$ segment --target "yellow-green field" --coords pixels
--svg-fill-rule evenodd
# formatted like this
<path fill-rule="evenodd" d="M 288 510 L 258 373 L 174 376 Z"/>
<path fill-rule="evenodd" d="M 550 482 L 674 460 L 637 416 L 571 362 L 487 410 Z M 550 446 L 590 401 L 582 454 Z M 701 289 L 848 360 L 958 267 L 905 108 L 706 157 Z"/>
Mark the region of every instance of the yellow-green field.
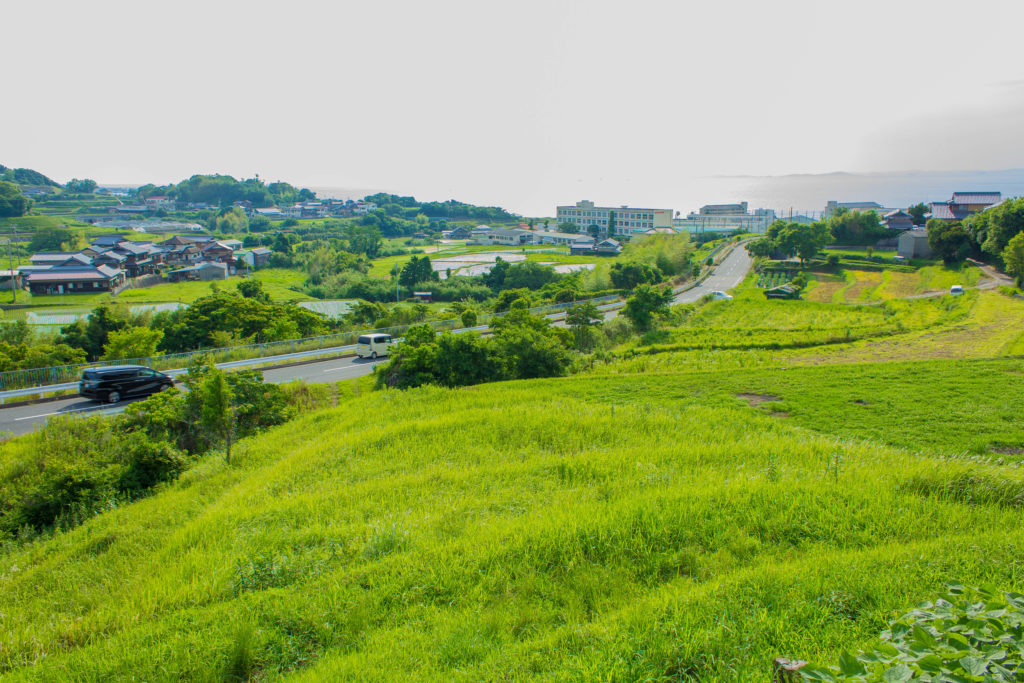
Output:
<path fill-rule="evenodd" d="M 927 266 L 912 272 L 902 272 L 895 270 L 847 267 L 839 273 L 812 273 L 809 285 L 803 296 L 809 301 L 839 303 L 849 303 L 881 301 L 927 293 L 948 291 L 952 285 L 959 284 L 967 287 L 977 285 L 983 276 L 979 269 L 966 266 L 959 270 L 943 266 Z"/>

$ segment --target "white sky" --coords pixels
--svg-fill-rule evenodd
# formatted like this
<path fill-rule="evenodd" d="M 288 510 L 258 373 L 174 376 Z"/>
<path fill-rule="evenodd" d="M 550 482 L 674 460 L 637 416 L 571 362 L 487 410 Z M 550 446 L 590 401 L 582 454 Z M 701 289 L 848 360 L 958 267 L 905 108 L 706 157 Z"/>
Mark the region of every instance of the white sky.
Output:
<path fill-rule="evenodd" d="M 717 175 L 1010 168 L 1024 166 L 1024 59 L 1020 39 L 1024 1 L 787 0 L 533 1 L 440 0 L 241 2 L 182 0 L 174 3 L 34 0 L 4 7 L 4 48 L 9 68 L 0 114 L 0 164 L 33 167 L 60 181 L 87 176 L 102 182 L 174 182 L 200 171 L 310 185 L 382 189 L 425 199 L 456 198 L 532 214 L 552 214 L 554 204 L 590 198 L 601 203 L 664 206 L 685 209 L 695 178 Z"/>

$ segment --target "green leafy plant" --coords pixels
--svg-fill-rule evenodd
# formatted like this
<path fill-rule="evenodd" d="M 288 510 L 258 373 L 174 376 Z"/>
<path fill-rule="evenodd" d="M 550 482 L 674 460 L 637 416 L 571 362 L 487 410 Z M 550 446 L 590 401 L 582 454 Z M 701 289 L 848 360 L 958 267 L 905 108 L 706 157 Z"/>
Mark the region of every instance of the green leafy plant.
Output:
<path fill-rule="evenodd" d="M 854 681 L 894 683 L 908 681 L 1018 681 L 1024 674 L 1024 595 L 999 591 L 992 588 L 967 588 L 951 583 L 945 596 L 934 602 L 926 602 L 890 623 L 890 628 L 882 633 L 880 645 L 853 655 L 843 651 L 837 665 L 826 669 L 808 668 L 801 671 L 804 681 Z"/>

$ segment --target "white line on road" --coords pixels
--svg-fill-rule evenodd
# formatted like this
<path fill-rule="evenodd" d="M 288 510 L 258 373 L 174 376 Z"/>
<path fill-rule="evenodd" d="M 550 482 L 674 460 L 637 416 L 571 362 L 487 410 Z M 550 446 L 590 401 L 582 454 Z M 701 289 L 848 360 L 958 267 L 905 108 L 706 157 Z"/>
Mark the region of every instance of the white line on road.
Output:
<path fill-rule="evenodd" d="M 81 408 L 69 410 L 57 411 L 43 414 L 13 418 L 13 421 L 20 421 L 34 419 L 62 414 L 68 414 L 87 411 L 93 411 L 102 409 L 102 407 L 88 407 L 86 408 Z"/>

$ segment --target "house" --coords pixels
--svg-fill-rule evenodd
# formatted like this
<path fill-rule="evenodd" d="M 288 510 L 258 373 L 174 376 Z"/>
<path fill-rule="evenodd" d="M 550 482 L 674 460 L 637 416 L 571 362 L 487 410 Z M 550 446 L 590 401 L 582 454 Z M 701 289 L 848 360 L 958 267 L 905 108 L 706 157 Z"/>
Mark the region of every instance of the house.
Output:
<path fill-rule="evenodd" d="M 10 290 L 12 277 L 14 281 L 14 287 L 20 290 L 23 286 L 23 275 L 21 271 L 17 269 L 14 270 L 0 269 L 0 290 Z"/>
<path fill-rule="evenodd" d="M 353 215 L 364 215 L 378 208 L 376 204 L 372 202 L 365 202 L 361 201 L 356 203 L 356 204 L 352 211 Z"/>
<path fill-rule="evenodd" d="M 221 242 L 208 243 L 200 246 L 202 257 L 205 261 L 224 263 L 229 263 L 233 261 L 234 257 L 234 250 Z"/>
<path fill-rule="evenodd" d="M 226 279 L 228 275 L 228 265 L 224 263 L 201 262 L 194 265 L 171 271 L 168 275 L 169 282 L 178 282 L 190 280 L 209 281 Z"/>
<path fill-rule="evenodd" d="M 902 232 L 897 239 L 897 255 L 908 259 L 919 258 L 926 259 L 932 257 L 932 251 L 928 242 L 928 230 L 916 228 Z"/>
<path fill-rule="evenodd" d="M 253 257 L 253 262 L 252 264 L 253 268 L 259 268 L 267 265 L 273 252 L 271 249 L 264 247 L 257 247 L 250 250 Z"/>
<path fill-rule="evenodd" d="M 433 301 L 432 296 L 432 292 L 425 292 L 413 291 L 413 298 L 417 299 L 420 303 L 430 303 Z"/>
<path fill-rule="evenodd" d="M 235 239 L 230 239 L 226 240 L 220 240 L 219 243 L 230 248 L 230 249 L 234 251 L 238 251 L 243 245 L 242 241 Z"/>
<path fill-rule="evenodd" d="M 75 252 L 41 252 L 31 255 L 29 259 L 32 266 L 41 266 L 48 267 L 58 265 L 65 262 L 71 257 L 75 255 Z"/>
<path fill-rule="evenodd" d="M 589 255 L 594 253 L 594 247 L 596 246 L 596 242 L 592 237 L 586 236 L 580 236 L 577 240 L 570 245 L 570 253 L 573 255 Z"/>
<path fill-rule="evenodd" d="M 448 239 L 457 240 L 470 239 L 472 231 L 468 228 L 463 226 L 460 226 L 446 232 L 448 233 L 444 236 Z"/>
<path fill-rule="evenodd" d="M 122 242 L 127 241 L 123 235 L 104 235 L 98 236 L 91 241 L 91 246 L 106 249 L 113 247 Z"/>
<path fill-rule="evenodd" d="M 978 213 L 998 204 L 1002 201 L 1001 192 L 954 192 L 950 200 L 945 202 L 934 202 L 930 204 L 931 213 L 928 217 L 933 219 L 947 221 L 959 221 L 971 215 Z"/>
<path fill-rule="evenodd" d="M 166 211 L 174 211 L 176 208 L 176 201 L 166 196 L 152 196 L 145 199 L 145 206 L 150 210 L 158 210 L 162 209 Z"/>
<path fill-rule="evenodd" d="M 125 263 L 124 267 L 129 277 L 135 277 L 153 272 L 159 260 L 155 263 L 153 257 L 153 252 L 163 253 L 160 249 L 151 243 L 123 241 L 111 250 L 125 257 Z"/>
<path fill-rule="evenodd" d="M 266 217 L 269 220 L 282 220 L 287 217 L 280 209 L 276 208 L 260 208 L 253 211 L 258 216 Z"/>
<path fill-rule="evenodd" d="M 891 230 L 909 230 L 914 229 L 913 217 L 908 213 L 902 210 L 896 210 L 883 215 L 882 220 L 886 227 Z"/>
<path fill-rule="evenodd" d="M 127 256 L 110 249 L 93 256 L 92 260 L 92 264 L 96 266 L 103 265 L 113 268 L 120 269 L 124 269 L 127 260 Z"/>
<path fill-rule="evenodd" d="M 56 266 L 48 269 L 27 273 L 28 289 L 34 294 L 63 294 L 90 293 L 106 291 L 116 291 L 124 284 L 126 279 L 124 271 L 106 266 L 83 266 L 70 265 L 66 266 Z"/>
<path fill-rule="evenodd" d="M 623 248 L 620 242 L 609 238 L 597 243 L 594 247 L 594 253 L 598 255 L 612 256 L 616 256 L 620 254 Z"/>

